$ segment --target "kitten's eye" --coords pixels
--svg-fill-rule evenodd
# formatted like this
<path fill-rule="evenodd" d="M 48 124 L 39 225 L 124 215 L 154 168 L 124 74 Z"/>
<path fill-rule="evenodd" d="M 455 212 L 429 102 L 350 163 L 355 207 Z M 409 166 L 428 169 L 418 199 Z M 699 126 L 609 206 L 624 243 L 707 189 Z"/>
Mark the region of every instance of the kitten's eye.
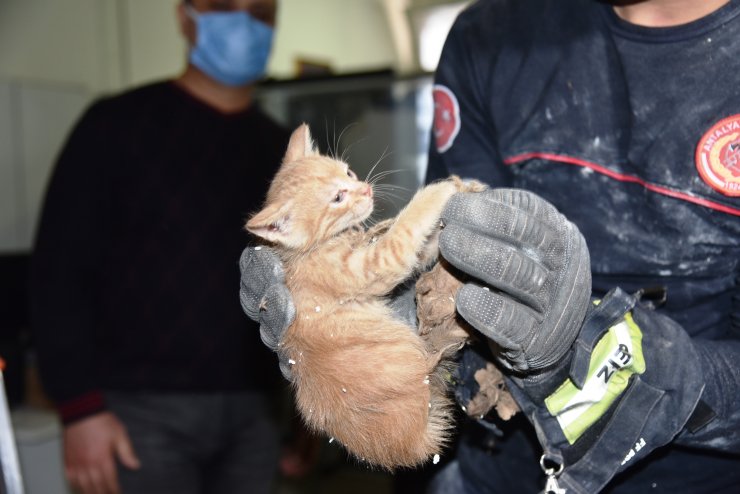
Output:
<path fill-rule="evenodd" d="M 343 201 L 345 197 L 346 193 L 346 191 L 342 190 L 343 191 L 339 191 L 333 199 L 334 204 L 335 203 L 339 203 Z"/>
<path fill-rule="evenodd" d="M 348 167 L 347 171 L 347 175 L 352 178 L 355 179 L 357 179 L 357 175 L 350 169 Z"/>

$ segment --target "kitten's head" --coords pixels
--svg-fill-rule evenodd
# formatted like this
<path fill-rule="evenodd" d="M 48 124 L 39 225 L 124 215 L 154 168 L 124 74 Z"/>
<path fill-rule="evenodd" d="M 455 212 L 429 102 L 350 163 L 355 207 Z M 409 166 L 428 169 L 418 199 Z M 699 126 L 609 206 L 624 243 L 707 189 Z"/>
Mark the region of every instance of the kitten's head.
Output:
<path fill-rule="evenodd" d="M 318 244 L 347 229 L 361 224 L 373 212 L 373 190 L 369 184 L 359 180 L 344 162 L 319 154 L 315 148 L 307 125 L 303 124 L 293 132 L 282 164 L 271 184 L 263 209 L 250 218 L 246 225 L 248 231 L 272 243 L 291 249 L 305 249 Z"/>

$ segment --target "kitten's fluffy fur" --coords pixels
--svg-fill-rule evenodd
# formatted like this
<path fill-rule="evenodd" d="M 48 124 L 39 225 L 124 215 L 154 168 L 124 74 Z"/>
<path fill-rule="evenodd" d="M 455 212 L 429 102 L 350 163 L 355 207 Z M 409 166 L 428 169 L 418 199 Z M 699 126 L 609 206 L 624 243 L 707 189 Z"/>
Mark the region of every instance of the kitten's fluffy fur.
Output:
<path fill-rule="evenodd" d="M 456 178 L 434 183 L 420 190 L 398 216 L 366 232 L 361 225 L 373 211 L 373 191 L 371 185 L 357 179 L 345 163 L 316 153 L 307 126 L 303 125 L 294 131 L 281 167 L 270 186 L 264 208 L 247 221 L 247 230 L 272 244 L 285 264 L 286 280 L 296 307 L 296 318 L 284 336 L 282 352 L 290 360 L 297 405 L 307 425 L 336 439 L 359 459 L 388 469 L 419 464 L 442 451 L 451 423 L 450 404 L 439 371 L 440 352 L 431 353 L 420 336 L 387 307 L 387 295 L 404 280 L 436 261 L 440 214 L 448 199 L 456 192 L 471 189 Z"/>

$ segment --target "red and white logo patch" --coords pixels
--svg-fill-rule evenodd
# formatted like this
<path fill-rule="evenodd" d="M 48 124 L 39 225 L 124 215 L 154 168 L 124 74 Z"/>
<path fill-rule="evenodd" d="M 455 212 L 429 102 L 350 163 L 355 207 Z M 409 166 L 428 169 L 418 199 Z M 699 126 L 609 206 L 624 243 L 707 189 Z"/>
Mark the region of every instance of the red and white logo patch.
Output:
<path fill-rule="evenodd" d="M 439 153 L 443 153 L 453 145 L 454 141 L 460 130 L 460 116 L 459 105 L 456 97 L 450 89 L 442 85 L 433 85 L 434 114 L 434 133 L 436 148 Z"/>
<path fill-rule="evenodd" d="M 706 132 L 697 145 L 695 159 L 697 168 L 702 179 L 709 185 L 716 190 L 727 196 L 740 196 L 740 113 L 726 118 L 716 123 Z"/>

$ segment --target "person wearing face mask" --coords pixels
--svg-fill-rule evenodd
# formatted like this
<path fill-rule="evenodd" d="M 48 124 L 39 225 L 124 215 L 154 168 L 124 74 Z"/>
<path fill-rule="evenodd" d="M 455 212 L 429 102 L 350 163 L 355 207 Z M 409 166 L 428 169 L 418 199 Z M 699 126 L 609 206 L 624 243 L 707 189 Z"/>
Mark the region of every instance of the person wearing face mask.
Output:
<path fill-rule="evenodd" d="M 176 7 L 180 28 L 190 47 L 186 70 L 176 79 L 159 82 L 95 101 L 80 119 L 61 152 L 48 188 L 34 251 L 31 290 L 34 336 L 43 383 L 62 419 L 66 473 L 71 486 L 81 493 L 200 493 L 268 492 L 278 466 L 278 436 L 268 412 L 268 398 L 279 382 L 267 370 L 275 367 L 233 293 L 239 276 L 235 261 L 247 238 L 242 228 L 245 215 L 258 207 L 286 146 L 288 134 L 253 104 L 254 84 L 263 77 L 273 40 L 276 0 L 190 0 Z"/>

